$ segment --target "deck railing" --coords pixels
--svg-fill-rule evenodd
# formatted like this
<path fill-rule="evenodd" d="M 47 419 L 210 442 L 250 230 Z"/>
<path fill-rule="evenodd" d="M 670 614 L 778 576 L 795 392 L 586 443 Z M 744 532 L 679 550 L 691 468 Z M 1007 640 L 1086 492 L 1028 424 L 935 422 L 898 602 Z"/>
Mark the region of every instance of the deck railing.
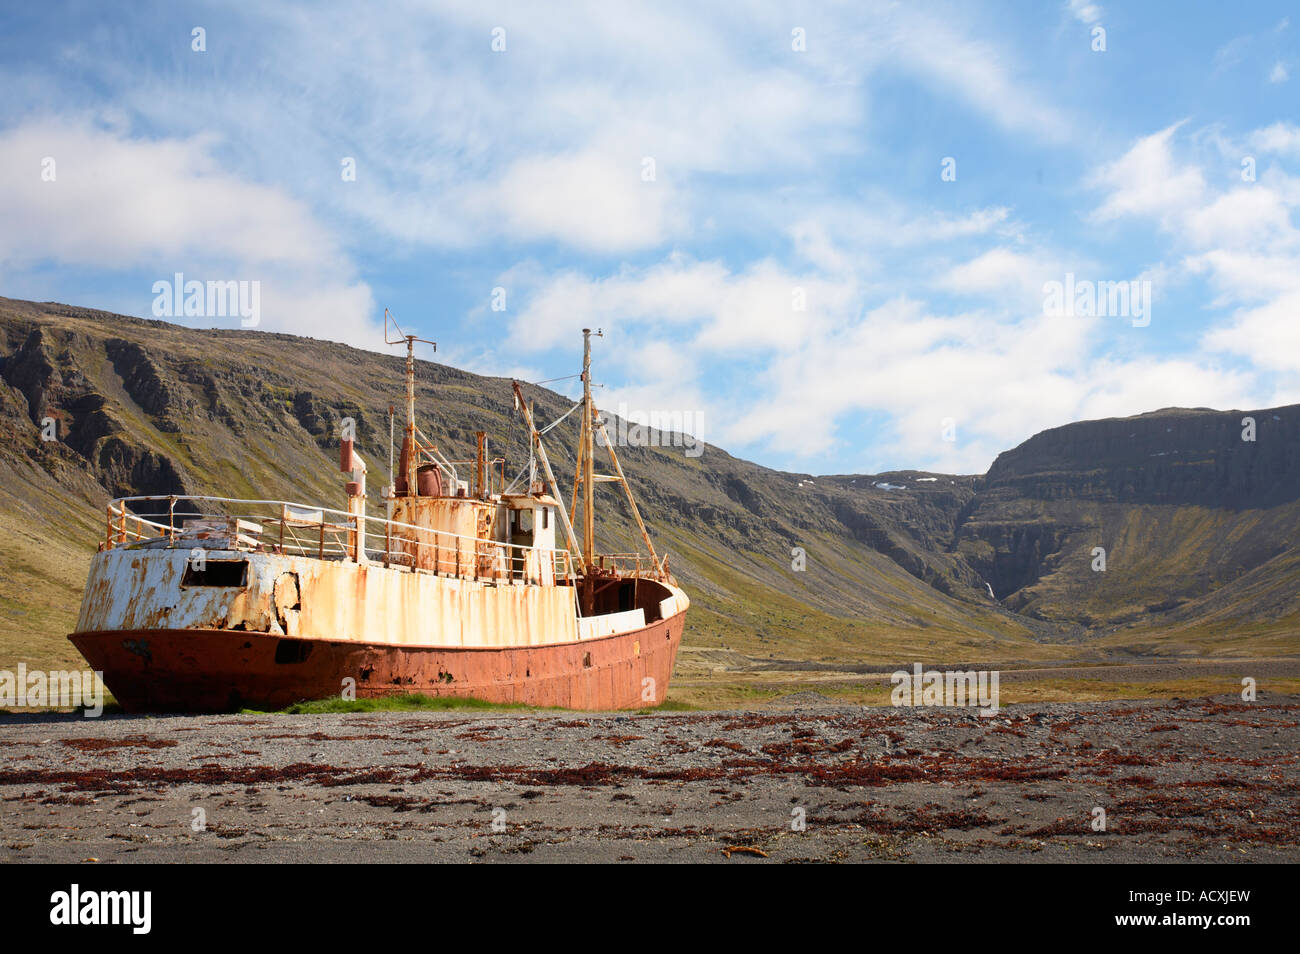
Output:
<path fill-rule="evenodd" d="M 649 557 L 639 553 L 604 554 L 599 553 L 595 555 L 595 564 L 599 569 L 612 571 L 618 576 L 624 578 L 635 577 L 657 579 L 661 577 L 661 571 Z"/>
<path fill-rule="evenodd" d="M 568 550 L 524 546 L 474 538 L 391 520 L 278 500 L 254 500 L 201 496 L 154 495 L 117 498 L 108 504 L 106 537 L 101 549 L 129 546 L 242 550 L 338 560 L 358 560 L 363 552 L 368 561 L 469 579 L 548 584 L 572 580 L 575 574 Z"/>

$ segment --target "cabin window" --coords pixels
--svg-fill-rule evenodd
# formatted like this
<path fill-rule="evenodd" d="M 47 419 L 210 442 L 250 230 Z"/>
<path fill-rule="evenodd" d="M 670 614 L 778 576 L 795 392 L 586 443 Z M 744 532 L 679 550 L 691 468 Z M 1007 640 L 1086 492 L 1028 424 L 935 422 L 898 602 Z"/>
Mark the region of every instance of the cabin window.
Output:
<path fill-rule="evenodd" d="M 530 509 L 516 511 L 516 526 L 519 532 L 524 533 L 531 533 L 533 530 L 533 515 Z"/>
<path fill-rule="evenodd" d="M 549 518 L 550 508 L 542 508 L 541 512 L 542 518 L 541 527 L 544 531 L 549 528 Z"/>
<path fill-rule="evenodd" d="M 235 561 L 227 560 L 207 560 L 199 568 L 192 562 L 187 562 L 181 583 L 183 587 L 198 586 L 240 588 L 247 586 L 248 561 L 244 560 Z"/>

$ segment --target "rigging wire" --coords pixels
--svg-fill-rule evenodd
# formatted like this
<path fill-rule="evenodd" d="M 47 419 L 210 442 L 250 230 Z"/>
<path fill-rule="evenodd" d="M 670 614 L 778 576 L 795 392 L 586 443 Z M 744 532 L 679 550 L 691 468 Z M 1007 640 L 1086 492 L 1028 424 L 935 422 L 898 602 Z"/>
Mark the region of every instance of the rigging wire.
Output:
<path fill-rule="evenodd" d="M 529 382 L 534 385 L 538 385 L 576 378 L 580 378 L 582 376 L 580 371 L 580 373 L 544 380 L 543 381 Z"/>
<path fill-rule="evenodd" d="M 509 494 L 521 481 L 525 473 L 530 468 L 526 464 L 505 489 L 502 494 Z"/>
<path fill-rule="evenodd" d="M 537 431 L 539 436 L 548 432 L 559 424 L 579 407 L 581 407 L 583 402 L 579 402 L 563 415 L 545 427 Z"/>

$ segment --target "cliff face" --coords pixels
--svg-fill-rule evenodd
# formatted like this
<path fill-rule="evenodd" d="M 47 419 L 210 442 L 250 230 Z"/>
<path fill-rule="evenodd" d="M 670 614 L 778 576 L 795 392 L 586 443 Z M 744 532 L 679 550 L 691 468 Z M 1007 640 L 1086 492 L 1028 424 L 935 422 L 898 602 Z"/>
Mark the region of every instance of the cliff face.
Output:
<path fill-rule="evenodd" d="M 1026 658 L 1042 655 L 1053 640 L 1104 642 L 1172 629 L 1231 641 L 1234 632 L 1296 634 L 1300 495 L 1300 407 L 1243 412 L 1169 409 L 1129 419 L 1085 422 L 1045 431 L 1000 456 L 984 477 L 919 473 L 819 477 L 775 472 L 709 447 L 697 458 L 672 447 L 625 447 L 618 450 L 653 536 L 695 602 L 686 645 L 731 647 L 757 655 L 831 659 Z M 0 509 L 11 531 L 0 557 L 0 658 L 68 658 L 61 639 L 74 622 L 87 562 L 103 530 L 103 504 L 113 495 L 160 494 L 271 497 L 343 505 L 342 476 L 336 472 L 338 428 L 344 416 L 356 420 L 358 448 L 370 465 L 373 512 L 388 468 L 388 405 L 401 403 L 403 359 L 309 339 L 244 330 L 198 330 L 78 308 L 0 299 Z M 490 452 L 508 457 L 508 477 L 524 465 L 528 453 L 508 382 L 420 361 L 416 399 L 422 427 L 453 460 L 473 456 L 475 430 L 487 431 Z M 629 551 L 641 546 L 616 484 L 601 486 L 602 550 Z M 575 417 L 547 439 L 555 469 L 566 492 L 574 468 Z M 527 385 L 542 422 L 556 419 L 572 405 L 558 394 Z M 1242 416 L 1255 417 L 1255 441 L 1242 441 Z M 41 439 L 49 418 L 57 423 L 57 440 Z M 1097 547 L 1106 550 L 1106 570 L 1094 569 Z"/>
<path fill-rule="evenodd" d="M 89 342 L 39 325 L 31 327 L 19 348 L 5 357 L 0 377 L 26 401 L 26 416 L 35 430 L 35 435 L 12 420 L 6 422 L 11 435 L 27 446 L 31 459 L 40 459 L 43 448 L 30 442 L 33 437 L 49 445 L 40 435 L 51 427 L 59 442 L 76 453 L 87 470 L 111 496 L 141 493 L 185 493 L 185 476 L 175 460 L 131 439 L 116 406 L 83 372 L 76 351 L 93 345 Z M 123 387 L 145 413 L 154 416 L 159 430 L 180 431 L 179 420 L 192 406 L 162 379 L 159 369 L 142 347 L 115 338 L 103 342 L 103 351 L 122 380 Z"/>
<path fill-rule="evenodd" d="M 1279 573 L 1279 585 L 1288 579 L 1273 561 L 1297 546 L 1300 505 L 1300 406 L 1240 412 L 1167 409 L 1130 418 L 1083 422 L 1043 432 L 997 458 L 985 479 L 975 507 L 960 528 L 958 547 L 1010 608 L 1032 616 L 1082 624 L 1133 623 L 1168 612 L 1229 586 L 1251 573 Z M 1242 622 L 1257 621 L 1258 613 L 1245 604 L 1240 609 Z"/>
<path fill-rule="evenodd" d="M 1270 507 L 1300 498 L 1300 407 L 1243 412 L 1167 409 L 1127 419 L 1082 422 L 1041 432 L 1015 449 L 999 455 L 986 476 L 989 491 L 1005 489 L 1017 496 L 1046 500 L 1085 499 L 1103 502 L 1243 508 Z"/>

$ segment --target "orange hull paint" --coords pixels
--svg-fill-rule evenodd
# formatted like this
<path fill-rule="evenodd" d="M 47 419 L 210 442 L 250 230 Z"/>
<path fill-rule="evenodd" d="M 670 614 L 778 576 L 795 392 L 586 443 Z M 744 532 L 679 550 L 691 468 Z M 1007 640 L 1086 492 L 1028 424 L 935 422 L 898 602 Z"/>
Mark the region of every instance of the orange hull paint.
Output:
<path fill-rule="evenodd" d="M 102 671 L 105 684 L 125 710 L 132 712 L 220 712 L 242 707 L 277 709 L 299 701 L 341 696 L 346 678 L 354 679 L 358 698 L 410 693 L 438 696 L 474 697 L 493 702 L 599 710 L 642 708 L 661 703 L 671 676 L 684 625 L 685 612 L 632 632 L 554 645 L 512 648 L 411 647 L 319 639 L 301 639 L 244 631 L 205 629 L 80 632 L 68 637 L 96 670 Z"/>

